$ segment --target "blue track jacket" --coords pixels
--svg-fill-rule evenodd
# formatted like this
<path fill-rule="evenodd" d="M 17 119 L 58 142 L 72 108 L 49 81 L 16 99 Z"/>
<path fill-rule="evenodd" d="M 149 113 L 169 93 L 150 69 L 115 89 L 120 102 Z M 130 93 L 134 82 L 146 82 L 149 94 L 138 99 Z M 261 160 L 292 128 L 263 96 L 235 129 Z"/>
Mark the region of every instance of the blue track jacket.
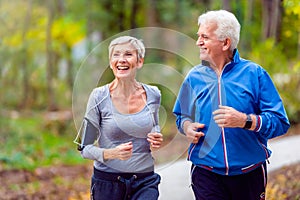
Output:
<path fill-rule="evenodd" d="M 191 144 L 188 153 L 188 158 L 193 164 L 210 170 L 216 173 L 224 175 L 235 175 L 245 173 L 254 169 L 270 158 L 271 152 L 267 147 L 267 140 L 271 138 L 285 134 L 290 126 L 282 101 L 268 73 L 260 66 L 250 61 L 239 57 L 238 49 L 235 49 L 233 60 L 225 66 L 219 78 L 214 70 L 208 66 L 200 65 L 193 67 L 183 82 L 174 106 L 173 112 L 177 118 L 176 123 L 180 132 L 183 133 L 183 122 L 188 120 L 205 124 L 205 127 L 201 131 L 205 133 L 205 136 L 200 138 L 198 144 Z M 240 128 L 220 128 L 215 122 L 211 113 L 217 109 L 219 105 L 230 106 L 241 112 L 248 114 L 257 114 L 258 125 L 254 131 L 247 130 Z"/>

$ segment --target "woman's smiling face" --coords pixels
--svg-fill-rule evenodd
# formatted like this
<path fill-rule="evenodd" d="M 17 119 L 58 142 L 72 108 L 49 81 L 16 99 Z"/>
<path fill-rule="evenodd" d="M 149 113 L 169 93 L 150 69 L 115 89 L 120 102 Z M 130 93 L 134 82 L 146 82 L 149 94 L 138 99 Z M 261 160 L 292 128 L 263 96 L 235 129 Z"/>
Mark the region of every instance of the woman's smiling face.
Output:
<path fill-rule="evenodd" d="M 135 78 L 136 73 L 137 69 L 141 68 L 143 64 L 143 59 L 139 59 L 137 53 L 137 51 L 132 44 L 128 43 L 123 43 L 125 44 L 119 44 L 115 46 L 112 52 L 110 59 L 110 66 L 116 78 Z"/>

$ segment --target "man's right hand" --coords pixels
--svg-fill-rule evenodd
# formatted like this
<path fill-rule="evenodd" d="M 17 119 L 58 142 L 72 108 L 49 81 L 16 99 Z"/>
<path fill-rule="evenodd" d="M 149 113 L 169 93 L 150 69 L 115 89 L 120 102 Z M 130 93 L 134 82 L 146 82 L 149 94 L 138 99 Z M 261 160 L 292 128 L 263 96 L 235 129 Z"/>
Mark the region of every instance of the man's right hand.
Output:
<path fill-rule="evenodd" d="M 190 142 L 196 144 L 197 144 L 201 136 L 202 137 L 206 135 L 202 132 L 200 131 L 199 133 L 198 129 L 200 129 L 204 128 L 205 125 L 200 123 L 196 122 L 185 121 L 183 125 L 183 129 L 185 134 Z"/>

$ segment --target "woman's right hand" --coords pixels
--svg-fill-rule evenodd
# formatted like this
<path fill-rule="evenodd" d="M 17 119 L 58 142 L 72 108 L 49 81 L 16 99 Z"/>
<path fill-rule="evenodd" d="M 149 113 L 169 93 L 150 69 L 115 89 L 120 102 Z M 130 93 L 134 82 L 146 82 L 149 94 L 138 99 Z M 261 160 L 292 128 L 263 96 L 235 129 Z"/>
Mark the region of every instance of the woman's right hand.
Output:
<path fill-rule="evenodd" d="M 126 160 L 130 158 L 132 156 L 133 148 L 132 142 L 129 142 L 121 144 L 114 148 L 110 149 L 105 149 L 103 155 L 105 160 L 111 159 L 115 159 Z"/>

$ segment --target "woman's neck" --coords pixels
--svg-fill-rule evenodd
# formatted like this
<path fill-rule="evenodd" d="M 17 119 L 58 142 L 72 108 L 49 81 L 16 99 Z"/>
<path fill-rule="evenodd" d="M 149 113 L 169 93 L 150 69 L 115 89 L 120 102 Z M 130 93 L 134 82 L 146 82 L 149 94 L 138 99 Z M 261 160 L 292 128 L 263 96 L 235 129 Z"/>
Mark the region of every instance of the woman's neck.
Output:
<path fill-rule="evenodd" d="M 110 92 L 116 94 L 121 95 L 127 97 L 134 94 L 142 87 L 140 83 L 135 80 L 126 81 L 115 79 L 109 85 Z"/>
<path fill-rule="evenodd" d="M 130 82 L 126 82 L 115 80 L 109 85 L 111 99 L 112 99 L 113 104 L 117 110 L 121 113 L 125 114 L 129 114 L 136 113 L 142 110 L 146 104 L 146 93 L 142 85 L 135 80 Z"/>

